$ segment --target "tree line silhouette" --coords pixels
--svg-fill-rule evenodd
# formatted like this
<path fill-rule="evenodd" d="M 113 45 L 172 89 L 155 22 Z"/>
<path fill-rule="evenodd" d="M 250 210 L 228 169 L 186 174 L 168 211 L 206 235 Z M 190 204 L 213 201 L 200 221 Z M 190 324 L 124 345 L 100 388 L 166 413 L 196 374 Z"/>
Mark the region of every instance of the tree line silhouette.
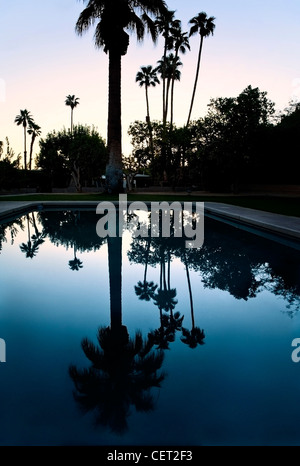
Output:
<path fill-rule="evenodd" d="M 257 183 L 298 183 L 295 152 L 300 111 L 298 102 L 290 102 L 290 106 L 274 120 L 274 104 L 266 98 L 267 93 L 249 85 L 237 97 L 210 99 L 207 116 L 192 120 L 192 114 L 198 85 L 204 40 L 215 33 L 215 18 L 202 11 L 189 20 L 189 30 L 184 31 L 181 21 L 163 0 L 149 1 L 118 0 L 118 5 L 105 1 L 85 0 L 86 6 L 79 16 L 74 30 L 80 36 L 93 27 L 96 48 L 103 49 L 108 56 L 108 72 L 109 90 L 107 128 L 107 152 L 99 149 L 96 159 L 89 159 L 88 163 L 97 180 L 105 174 L 105 191 L 110 192 L 123 192 L 123 173 L 132 178 L 136 174 L 142 173 L 150 176 L 153 184 L 192 189 L 196 188 L 211 191 L 239 191 L 241 185 Z M 72 141 L 84 126 L 73 124 L 73 112 L 81 100 L 72 93 L 65 97 L 65 105 L 71 108 L 71 120 L 70 131 L 61 131 L 59 137 L 65 132 L 64 139 L 69 138 L 69 149 L 67 153 L 58 147 L 55 130 L 40 141 L 40 152 L 35 160 L 38 172 L 17 177 L 20 164 L 20 156 L 13 162 L 7 155 L 0 163 L 0 189 L 10 189 L 15 184 L 40 188 L 44 191 L 51 191 L 52 187 L 67 187 L 72 176 L 79 193 L 83 183 L 92 183 L 99 188 L 99 183 L 82 173 L 86 171 L 84 157 L 79 157 L 72 145 Z M 156 65 L 142 65 L 135 78 L 136 82 L 145 89 L 146 103 L 146 121 L 136 121 L 131 124 L 128 132 L 132 139 L 133 150 L 130 157 L 123 157 L 121 142 L 122 131 L 121 116 L 121 71 L 122 57 L 127 54 L 131 33 L 135 33 L 138 41 L 143 41 L 147 32 L 155 43 L 161 36 L 163 40 L 163 54 Z M 175 82 L 180 80 L 182 63 L 181 56 L 191 50 L 190 39 L 197 34 L 199 38 L 199 44 L 195 76 L 186 124 L 182 127 L 176 127 L 174 115 L 174 96 Z M 35 122 L 30 112 L 24 108 L 15 119 L 15 123 L 24 129 L 24 169 L 31 172 L 35 139 L 41 135 L 41 128 Z M 162 121 L 151 121 L 149 89 L 162 81 Z M 90 145 L 80 140 L 80 153 L 88 157 Z M 27 160 L 26 135 L 31 135 L 29 164 Z M 3 140 L 0 144 L 0 156 L 4 146 Z M 282 165 L 282 153 L 286 159 Z M 82 182 L 77 181 L 84 175 Z"/>
<path fill-rule="evenodd" d="M 172 263 L 175 258 L 179 259 L 186 271 L 187 287 L 190 281 L 189 274 L 191 270 L 198 272 L 203 285 L 208 288 L 228 291 L 234 298 L 246 300 L 255 297 L 262 289 L 282 290 L 282 294 L 296 299 L 299 294 L 299 266 L 297 262 L 299 251 L 249 233 L 239 228 L 235 228 L 218 221 L 205 217 L 205 239 L 202 247 L 189 249 L 185 248 L 185 238 L 165 238 L 160 235 L 158 238 L 144 238 L 138 237 L 133 239 L 127 254 L 131 263 L 138 263 L 144 265 L 144 273 L 135 286 L 137 298 L 143 300 L 164 303 L 162 308 L 169 312 L 174 310 L 176 304 L 176 292 L 171 285 L 171 275 Z M 94 211 L 77 209 L 62 211 L 50 210 L 34 211 L 14 220 L 0 223 L 0 253 L 7 242 L 15 244 L 20 232 L 26 232 L 28 241 L 20 243 L 20 251 L 29 259 L 35 259 L 46 240 L 59 247 L 63 247 L 67 250 L 72 249 L 73 255 L 69 261 L 76 259 L 80 264 L 78 271 L 84 266 L 79 255 L 87 251 L 98 251 L 103 245 L 112 244 L 114 238 L 101 238 L 97 235 L 95 227 L 98 217 Z M 160 271 L 157 283 L 148 280 L 147 276 L 149 267 L 158 267 Z M 284 248 L 281 256 L 273 252 Z M 111 246 L 111 258 L 117 253 Z"/>

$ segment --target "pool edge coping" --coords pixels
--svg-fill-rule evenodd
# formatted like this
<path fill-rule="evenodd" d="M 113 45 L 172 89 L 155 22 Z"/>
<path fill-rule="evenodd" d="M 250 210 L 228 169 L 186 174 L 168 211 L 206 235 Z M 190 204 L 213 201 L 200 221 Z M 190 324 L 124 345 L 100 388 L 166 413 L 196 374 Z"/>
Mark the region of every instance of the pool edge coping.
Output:
<path fill-rule="evenodd" d="M 300 218 L 296 217 L 279 214 L 222 203 L 204 202 L 204 212 L 216 215 L 220 220 L 225 219 L 230 219 L 239 223 L 255 227 L 265 231 L 273 232 L 281 236 L 300 240 Z M 29 210 L 37 210 L 40 208 L 52 207 L 69 208 L 95 207 L 102 201 L 11 201 L 6 201 L 9 206 L 5 206 L 2 210 L 0 204 L 0 221 L 5 220 L 13 215 L 25 213 Z M 119 201 L 108 201 L 117 207 Z M 151 201 L 143 201 L 147 206 L 151 205 Z M 174 202 L 179 202 L 183 205 L 184 201 L 178 201 L 174 200 Z M 193 205 L 197 202 L 193 200 Z M 11 203 L 15 204 L 12 207 Z"/>

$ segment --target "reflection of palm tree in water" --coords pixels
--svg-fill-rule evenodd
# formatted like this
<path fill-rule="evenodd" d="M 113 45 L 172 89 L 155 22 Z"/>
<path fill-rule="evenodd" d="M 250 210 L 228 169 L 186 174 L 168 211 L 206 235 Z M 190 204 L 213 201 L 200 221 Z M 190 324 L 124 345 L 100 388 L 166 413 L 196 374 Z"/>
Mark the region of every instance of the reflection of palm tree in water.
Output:
<path fill-rule="evenodd" d="M 27 223 L 27 230 L 28 238 L 27 243 L 22 243 L 20 246 L 20 250 L 26 254 L 26 258 L 31 258 L 35 257 L 39 249 L 39 246 L 44 243 L 43 235 L 39 232 L 37 228 L 35 219 L 34 212 L 31 213 L 32 218 L 32 222 L 35 230 L 35 234 L 31 236 L 30 227 L 30 219 L 29 214 L 26 215 Z"/>
<path fill-rule="evenodd" d="M 76 248 L 76 244 L 75 242 L 73 246 L 74 250 L 74 259 L 69 261 L 69 266 L 70 270 L 74 271 L 78 271 L 79 269 L 83 268 L 82 262 L 81 260 L 77 258 L 76 254 L 77 250 Z"/>
<path fill-rule="evenodd" d="M 109 276 L 110 290 L 110 327 L 99 329 L 97 337 L 99 346 L 96 346 L 86 338 L 82 340 L 82 349 L 92 365 L 87 369 L 78 369 L 72 364 L 69 369 L 69 374 L 75 385 L 74 397 L 84 412 L 96 410 L 96 424 L 108 426 L 115 432 L 120 434 L 125 432 L 128 428 L 126 419 L 129 415 L 130 406 L 133 405 L 137 411 L 148 411 L 154 409 L 154 401 L 149 389 L 153 387 L 159 387 L 164 378 L 164 374 L 158 372 L 162 365 L 164 353 L 151 351 L 152 346 L 150 340 L 144 341 L 140 332 L 136 332 L 135 339 L 130 339 L 126 328 L 122 323 L 121 287 L 122 257 L 122 237 L 108 237 Z"/>
<path fill-rule="evenodd" d="M 195 326 L 194 311 L 192 292 L 189 272 L 188 263 L 186 255 L 185 249 L 183 254 L 188 286 L 190 303 L 192 326 L 191 330 L 185 329 L 187 328 L 182 328 L 182 334 L 181 341 L 186 344 L 191 348 L 196 348 L 198 344 L 203 346 L 205 337 L 204 331 L 199 328 Z"/>
<path fill-rule="evenodd" d="M 91 365 L 89 369 L 78 370 L 75 366 L 71 366 L 69 370 L 70 375 L 75 385 L 76 391 L 74 396 L 80 407 L 86 412 L 92 410 L 96 410 L 96 425 L 102 424 L 111 428 L 113 432 L 121 434 L 128 430 L 127 419 L 131 405 L 135 407 L 137 411 L 146 412 L 154 409 L 154 400 L 150 392 L 151 387 L 159 387 L 164 378 L 163 373 L 157 374 L 163 362 L 163 352 L 154 353 L 148 343 L 143 341 L 141 333 L 137 332 L 134 339 L 129 339 L 126 327 L 119 328 L 118 334 L 110 328 L 100 328 L 98 332 L 98 348 L 86 338 L 82 342 L 82 348 Z"/>
<path fill-rule="evenodd" d="M 138 296 L 140 300 L 150 301 L 153 297 L 158 285 L 155 285 L 153 281 L 148 282 L 147 279 L 147 274 L 149 255 L 150 250 L 151 238 L 148 234 L 147 245 L 145 263 L 144 276 L 143 283 L 142 281 L 138 281 L 137 285 L 135 287 L 135 292 L 137 296 Z"/>
<path fill-rule="evenodd" d="M 167 264 L 168 262 L 167 279 L 166 276 L 166 259 L 165 255 L 164 242 L 160 242 L 160 281 L 159 288 L 154 296 L 154 304 L 159 308 L 160 316 L 160 327 L 154 331 L 150 332 L 149 337 L 158 348 L 163 349 L 169 349 L 169 342 L 173 342 L 175 339 L 175 331 L 181 329 L 184 316 L 180 316 L 180 312 L 173 312 L 178 301 L 175 299 L 177 294 L 176 289 L 171 287 L 170 271 L 171 269 L 171 256 L 169 248 L 167 248 Z M 168 313 L 170 314 L 163 314 L 163 310 Z"/>

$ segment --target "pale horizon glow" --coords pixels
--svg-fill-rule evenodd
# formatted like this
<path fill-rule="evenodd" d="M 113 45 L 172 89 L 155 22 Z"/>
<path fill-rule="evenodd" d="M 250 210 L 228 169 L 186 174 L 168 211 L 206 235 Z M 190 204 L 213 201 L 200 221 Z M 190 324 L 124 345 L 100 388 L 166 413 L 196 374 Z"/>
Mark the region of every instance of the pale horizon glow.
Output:
<path fill-rule="evenodd" d="M 23 130 L 13 122 L 21 109 L 29 110 L 37 124 L 41 126 L 43 139 L 51 131 L 70 127 L 70 108 L 64 104 L 67 94 L 73 94 L 80 99 L 80 103 L 74 110 L 74 124 L 94 126 L 106 141 L 107 124 L 108 58 L 104 52 L 95 48 L 92 30 L 80 38 L 75 32 L 75 24 L 86 3 L 74 0 L 28 1 L 15 0 L 2 5 L 1 22 L 0 117 L 0 142 L 8 138 L 12 149 L 23 158 Z M 210 98 L 236 96 L 249 85 L 267 92 L 267 97 L 275 103 L 276 112 L 283 111 L 292 100 L 300 100 L 300 65 L 297 52 L 300 44 L 300 2 L 296 0 L 285 2 L 281 0 L 227 0 L 188 0 L 184 2 L 177 0 L 168 0 L 167 4 L 170 10 L 176 10 L 176 18 L 182 20 L 182 30 L 189 31 L 189 20 L 203 10 L 210 16 L 215 16 L 215 33 L 204 41 L 203 52 L 199 80 L 192 118 L 196 119 L 205 115 Z M 146 112 L 145 91 L 135 81 L 135 77 L 141 66 L 150 65 L 155 66 L 163 54 L 163 43 L 161 38 L 155 46 L 147 36 L 143 44 L 137 44 L 136 39 L 132 34 L 127 55 L 122 59 L 122 110 L 123 154 L 129 156 L 132 148 L 127 132 L 130 124 L 137 120 L 145 120 Z M 191 51 L 180 57 L 183 64 L 181 80 L 175 84 L 175 124 L 180 127 L 186 122 L 193 86 L 198 52 L 199 38 L 195 36 L 190 39 Z M 162 120 L 162 85 L 149 89 L 151 120 Z M 34 147 L 34 156 L 39 150 L 38 137 Z M 27 150 L 29 154 L 30 137 L 28 137 Z"/>

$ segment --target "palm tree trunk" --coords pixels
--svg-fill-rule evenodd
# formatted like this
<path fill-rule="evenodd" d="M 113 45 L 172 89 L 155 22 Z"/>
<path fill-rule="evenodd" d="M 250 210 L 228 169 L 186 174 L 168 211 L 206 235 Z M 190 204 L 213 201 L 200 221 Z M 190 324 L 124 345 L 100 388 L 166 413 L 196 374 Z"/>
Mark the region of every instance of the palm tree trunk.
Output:
<path fill-rule="evenodd" d="M 184 253 L 184 259 L 186 271 L 187 280 L 188 284 L 189 295 L 190 301 L 191 316 L 192 324 L 192 328 L 193 330 L 195 326 L 194 313 L 193 301 L 191 284 L 190 279 L 189 271 L 188 266 L 186 255 L 185 251 Z"/>
<path fill-rule="evenodd" d="M 170 124 L 171 130 L 173 126 L 174 112 L 174 85 L 175 81 L 173 76 L 172 80 L 171 93 L 171 109 Z"/>
<path fill-rule="evenodd" d="M 193 107 L 196 91 L 199 74 L 201 58 L 203 43 L 204 36 L 200 36 L 200 44 L 198 58 L 196 74 L 194 86 L 191 103 L 189 113 L 187 122 L 186 126 L 188 126 L 190 121 Z"/>
<path fill-rule="evenodd" d="M 175 56 L 174 61 L 172 78 L 171 91 L 171 111 L 170 122 L 171 130 L 173 125 L 174 109 L 174 92 L 175 78 L 176 66 L 178 55 L 178 49 L 176 48 Z"/>
<path fill-rule="evenodd" d="M 167 83 L 166 92 L 166 96 L 165 111 L 166 115 L 165 113 L 165 124 L 167 120 L 167 119 L 169 103 L 170 86 L 171 84 L 171 78 L 168 78 Z"/>
<path fill-rule="evenodd" d="M 147 111 L 147 116 L 146 118 L 149 132 L 150 150 L 151 156 L 153 162 L 154 157 L 153 138 L 152 131 L 152 127 L 150 119 L 150 109 L 149 105 L 148 88 L 146 84 L 145 86 L 146 101 Z"/>
<path fill-rule="evenodd" d="M 73 133 L 73 108 L 71 108 L 71 133 Z"/>
<path fill-rule="evenodd" d="M 110 320 L 111 328 L 113 332 L 117 332 L 121 329 L 122 325 L 122 256 L 122 236 L 118 237 L 108 237 L 108 249 L 109 271 L 110 297 Z"/>
<path fill-rule="evenodd" d="M 150 249 L 151 239 L 150 235 L 148 235 L 147 245 L 146 256 L 145 264 L 144 277 L 144 283 L 146 283 L 147 277 L 147 272 L 149 256 Z"/>
<path fill-rule="evenodd" d="M 26 142 L 26 124 L 24 127 L 24 169 L 27 170 L 27 159 Z"/>
<path fill-rule="evenodd" d="M 26 217 L 27 219 L 27 229 L 28 239 L 28 243 L 29 243 L 31 239 L 30 228 L 30 221 L 28 213 Z"/>
<path fill-rule="evenodd" d="M 30 148 L 29 164 L 29 170 L 31 170 L 32 165 L 32 161 L 33 147 L 35 139 L 35 135 L 33 133 L 32 136 Z"/>
<path fill-rule="evenodd" d="M 36 223 L 36 221 L 34 212 L 32 212 L 31 217 L 32 217 L 32 221 L 34 228 L 36 237 L 39 238 L 40 234 L 40 232 L 38 230 Z"/>
<path fill-rule="evenodd" d="M 170 276 L 171 272 L 171 262 L 170 251 L 169 248 L 167 253 L 168 263 L 168 290 L 172 289 L 171 288 L 171 274 Z"/>
<path fill-rule="evenodd" d="M 148 91 L 148 87 L 145 83 L 145 90 L 146 100 L 147 116 L 147 120 L 149 123 L 150 119 L 150 115 L 149 102 Z"/>
<path fill-rule="evenodd" d="M 162 71 L 163 85 L 163 126 L 167 125 L 166 124 L 166 75 L 166 65 L 167 47 L 167 38 L 165 38 L 164 52 L 163 59 L 163 67 Z"/>
<path fill-rule="evenodd" d="M 80 169 L 76 164 L 76 162 L 73 163 L 73 168 L 71 172 L 71 175 L 73 178 L 76 189 L 77 192 L 80 193 L 82 192 L 82 187 L 80 177 Z"/>
<path fill-rule="evenodd" d="M 106 179 L 107 189 L 109 193 L 118 193 L 122 192 L 122 149 L 121 110 L 121 55 L 119 51 L 110 49 L 109 54 L 109 93 L 108 116 L 108 138 L 107 136 L 109 159 L 106 169 Z"/>

